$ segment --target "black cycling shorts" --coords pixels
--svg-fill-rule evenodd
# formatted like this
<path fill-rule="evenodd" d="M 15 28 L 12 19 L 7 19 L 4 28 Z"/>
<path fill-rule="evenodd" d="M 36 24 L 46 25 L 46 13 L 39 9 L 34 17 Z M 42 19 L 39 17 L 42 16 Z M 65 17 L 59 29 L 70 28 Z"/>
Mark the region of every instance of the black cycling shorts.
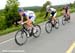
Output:
<path fill-rule="evenodd" d="M 52 17 L 54 16 L 56 12 L 52 11 L 51 13 Z"/>

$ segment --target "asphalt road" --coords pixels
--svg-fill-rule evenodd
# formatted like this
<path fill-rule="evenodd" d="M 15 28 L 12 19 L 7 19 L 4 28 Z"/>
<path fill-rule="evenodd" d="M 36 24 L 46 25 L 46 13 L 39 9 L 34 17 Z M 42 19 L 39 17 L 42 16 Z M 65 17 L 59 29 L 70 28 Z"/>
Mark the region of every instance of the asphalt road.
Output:
<path fill-rule="evenodd" d="M 19 46 L 15 43 L 14 38 L 15 32 L 8 34 L 5 36 L 1 36 L 0 39 L 0 53 L 66 53 L 66 51 L 70 50 L 72 49 L 70 47 L 73 46 L 73 48 L 75 48 L 75 45 L 72 45 L 74 43 L 75 39 L 75 13 L 72 13 L 71 16 L 71 22 L 67 24 L 64 26 L 61 24 L 61 18 L 60 21 L 60 25 L 59 29 L 55 30 L 57 29 L 53 29 L 53 31 L 49 34 L 45 32 L 45 23 L 40 24 L 42 29 L 42 32 L 40 37 L 36 39 L 37 38 L 33 38 L 33 37 L 28 39 L 28 41 L 25 45 L 21 46 Z M 75 49 L 73 49 L 72 50 L 73 50 L 72 53 L 75 53 Z M 15 52 L 12 52 L 13 51 Z"/>

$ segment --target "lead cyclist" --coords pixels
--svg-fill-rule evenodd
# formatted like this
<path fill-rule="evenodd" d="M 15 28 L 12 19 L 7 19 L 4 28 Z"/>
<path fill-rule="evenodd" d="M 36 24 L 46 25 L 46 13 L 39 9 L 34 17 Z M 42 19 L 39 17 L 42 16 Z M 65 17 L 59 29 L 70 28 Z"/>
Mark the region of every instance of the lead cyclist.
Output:
<path fill-rule="evenodd" d="M 19 16 L 20 14 L 21 20 L 18 22 L 22 24 L 26 23 L 27 25 L 27 29 L 31 32 L 33 26 L 32 22 L 33 23 L 36 17 L 35 13 L 33 11 L 29 11 L 28 9 L 28 11 L 24 11 L 23 8 L 19 8 L 18 10 Z"/>

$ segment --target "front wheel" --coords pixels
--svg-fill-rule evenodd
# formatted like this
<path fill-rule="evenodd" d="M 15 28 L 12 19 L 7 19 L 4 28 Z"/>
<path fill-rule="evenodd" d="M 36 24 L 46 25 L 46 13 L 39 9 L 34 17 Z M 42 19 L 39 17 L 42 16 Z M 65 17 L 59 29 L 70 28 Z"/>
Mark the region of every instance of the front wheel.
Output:
<path fill-rule="evenodd" d="M 65 25 L 66 23 L 65 17 L 63 17 L 62 20 L 62 24 Z"/>
<path fill-rule="evenodd" d="M 38 38 L 40 36 L 41 32 L 41 27 L 39 25 L 35 25 L 33 31 L 34 34 L 32 35 L 36 38 Z"/>
<path fill-rule="evenodd" d="M 27 41 L 27 36 L 26 32 L 22 31 L 24 30 L 21 30 L 17 31 L 17 32 L 15 36 L 15 42 L 20 46 L 24 45 Z"/>
<path fill-rule="evenodd" d="M 50 33 L 52 30 L 52 25 L 49 20 L 45 25 L 45 29 L 47 33 Z"/>

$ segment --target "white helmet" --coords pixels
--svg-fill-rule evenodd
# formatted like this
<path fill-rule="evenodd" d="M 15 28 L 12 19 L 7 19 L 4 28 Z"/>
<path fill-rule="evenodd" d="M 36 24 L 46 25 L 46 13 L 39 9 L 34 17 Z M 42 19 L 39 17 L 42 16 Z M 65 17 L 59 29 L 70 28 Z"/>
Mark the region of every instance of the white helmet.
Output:
<path fill-rule="evenodd" d="M 50 8 L 50 4 L 49 6 L 48 4 L 46 8 Z"/>

